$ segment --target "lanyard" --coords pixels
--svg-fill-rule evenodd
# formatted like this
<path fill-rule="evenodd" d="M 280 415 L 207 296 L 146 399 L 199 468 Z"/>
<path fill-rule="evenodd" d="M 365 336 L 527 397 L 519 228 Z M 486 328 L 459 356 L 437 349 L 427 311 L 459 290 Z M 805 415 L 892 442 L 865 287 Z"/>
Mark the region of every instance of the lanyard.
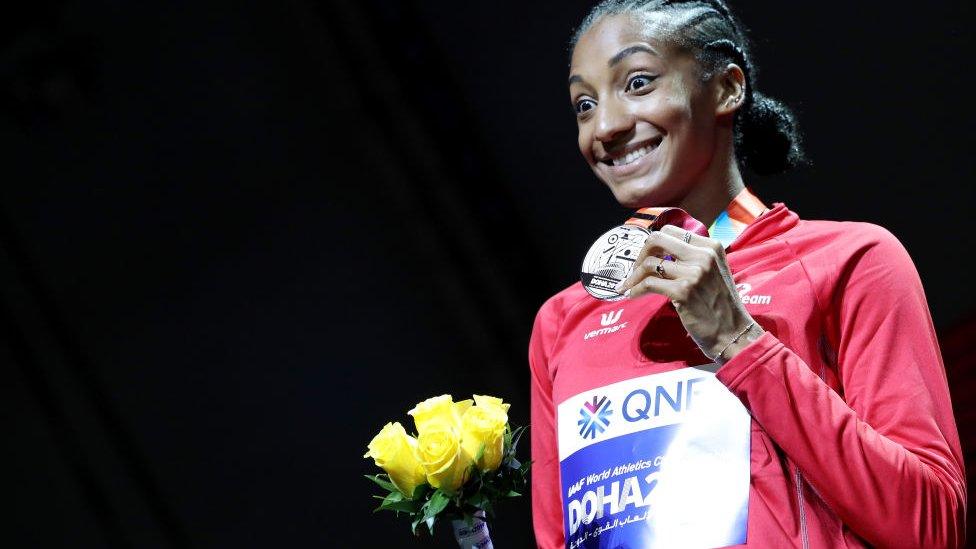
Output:
<path fill-rule="evenodd" d="M 743 189 L 719 215 L 707 230 L 703 224 L 688 216 L 678 217 L 667 212 L 679 209 L 671 207 L 653 207 L 638 209 L 624 224 L 639 226 L 649 231 L 657 229 L 666 224 L 675 224 L 702 236 L 706 236 L 719 240 L 726 249 L 742 231 L 757 218 L 768 210 L 764 203 L 747 188 Z"/>

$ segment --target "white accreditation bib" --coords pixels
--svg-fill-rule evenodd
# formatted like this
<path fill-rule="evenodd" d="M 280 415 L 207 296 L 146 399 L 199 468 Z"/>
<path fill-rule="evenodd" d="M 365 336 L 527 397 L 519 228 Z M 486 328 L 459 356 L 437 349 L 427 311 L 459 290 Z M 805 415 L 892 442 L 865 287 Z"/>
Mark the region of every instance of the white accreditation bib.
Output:
<path fill-rule="evenodd" d="M 586 391 L 567 399 L 558 406 L 557 417 L 565 539 L 567 548 L 635 549 L 668 548 L 706 549 L 746 543 L 750 473 L 750 416 L 740 401 L 708 371 L 715 366 L 687 368 L 635 378 Z"/>

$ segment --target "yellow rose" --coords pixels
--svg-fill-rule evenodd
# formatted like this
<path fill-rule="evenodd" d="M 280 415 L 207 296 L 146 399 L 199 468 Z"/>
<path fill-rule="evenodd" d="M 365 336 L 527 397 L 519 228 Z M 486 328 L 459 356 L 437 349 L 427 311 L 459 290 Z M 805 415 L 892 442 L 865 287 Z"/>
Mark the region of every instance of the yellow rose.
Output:
<path fill-rule="evenodd" d="M 413 416 L 418 434 L 423 434 L 426 425 L 432 421 L 446 421 L 459 430 L 461 426 L 461 415 L 473 404 L 470 399 L 455 403 L 450 395 L 442 395 L 430 398 L 418 404 L 407 413 Z"/>
<path fill-rule="evenodd" d="M 485 408 L 497 408 L 507 415 L 507 412 L 510 406 L 509 402 L 505 404 L 501 398 L 484 395 L 473 395 L 476 405 Z"/>
<path fill-rule="evenodd" d="M 411 497 L 416 487 L 426 481 L 426 474 L 416 455 L 417 440 L 407 434 L 399 422 L 387 424 L 372 440 L 368 446 L 369 451 L 363 457 L 372 457 L 377 465 L 386 471 L 394 485 L 407 497 Z"/>
<path fill-rule="evenodd" d="M 462 419 L 463 447 L 471 456 L 477 457 L 481 451 L 481 455 L 476 464 L 481 471 L 491 471 L 497 469 L 502 461 L 504 449 L 504 436 L 508 419 L 507 414 L 508 404 L 503 404 L 500 399 L 475 395 L 476 405 L 466 411 Z"/>
<path fill-rule="evenodd" d="M 472 457 L 461 447 L 461 434 L 459 429 L 450 421 L 443 418 L 435 418 L 424 422 L 418 436 L 417 455 L 427 475 L 427 481 L 433 488 L 439 488 L 447 494 L 453 494 L 467 479 L 468 470 L 472 463 Z"/>

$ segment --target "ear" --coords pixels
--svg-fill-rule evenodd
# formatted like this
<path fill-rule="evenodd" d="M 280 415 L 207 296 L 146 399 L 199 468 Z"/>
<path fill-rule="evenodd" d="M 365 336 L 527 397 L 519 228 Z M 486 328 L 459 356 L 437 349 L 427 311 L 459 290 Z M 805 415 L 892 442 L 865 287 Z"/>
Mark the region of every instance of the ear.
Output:
<path fill-rule="evenodd" d="M 736 63 L 729 63 L 726 68 L 715 76 L 714 82 L 716 97 L 716 115 L 721 116 L 733 114 L 736 110 L 742 106 L 746 98 L 746 84 L 744 72 Z"/>

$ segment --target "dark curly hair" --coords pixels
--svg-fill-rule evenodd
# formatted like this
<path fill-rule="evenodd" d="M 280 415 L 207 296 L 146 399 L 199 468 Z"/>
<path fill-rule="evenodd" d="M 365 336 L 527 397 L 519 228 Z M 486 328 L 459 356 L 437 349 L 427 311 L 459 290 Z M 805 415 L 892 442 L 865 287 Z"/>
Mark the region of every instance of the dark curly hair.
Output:
<path fill-rule="evenodd" d="M 667 15 L 669 23 L 662 38 L 665 42 L 678 50 L 692 54 L 698 62 L 702 82 L 708 81 L 731 61 L 740 66 L 746 78 L 746 95 L 744 104 L 736 112 L 733 125 L 734 145 L 738 162 L 759 175 L 777 174 L 810 163 L 802 148 L 801 138 L 795 115 L 786 104 L 757 92 L 756 83 L 758 69 L 750 53 L 750 45 L 744 28 L 722 0 L 604 0 L 594 7 L 575 31 L 570 42 L 570 57 L 580 37 L 599 20 L 605 16 L 629 13 L 645 14 L 658 11 Z"/>

